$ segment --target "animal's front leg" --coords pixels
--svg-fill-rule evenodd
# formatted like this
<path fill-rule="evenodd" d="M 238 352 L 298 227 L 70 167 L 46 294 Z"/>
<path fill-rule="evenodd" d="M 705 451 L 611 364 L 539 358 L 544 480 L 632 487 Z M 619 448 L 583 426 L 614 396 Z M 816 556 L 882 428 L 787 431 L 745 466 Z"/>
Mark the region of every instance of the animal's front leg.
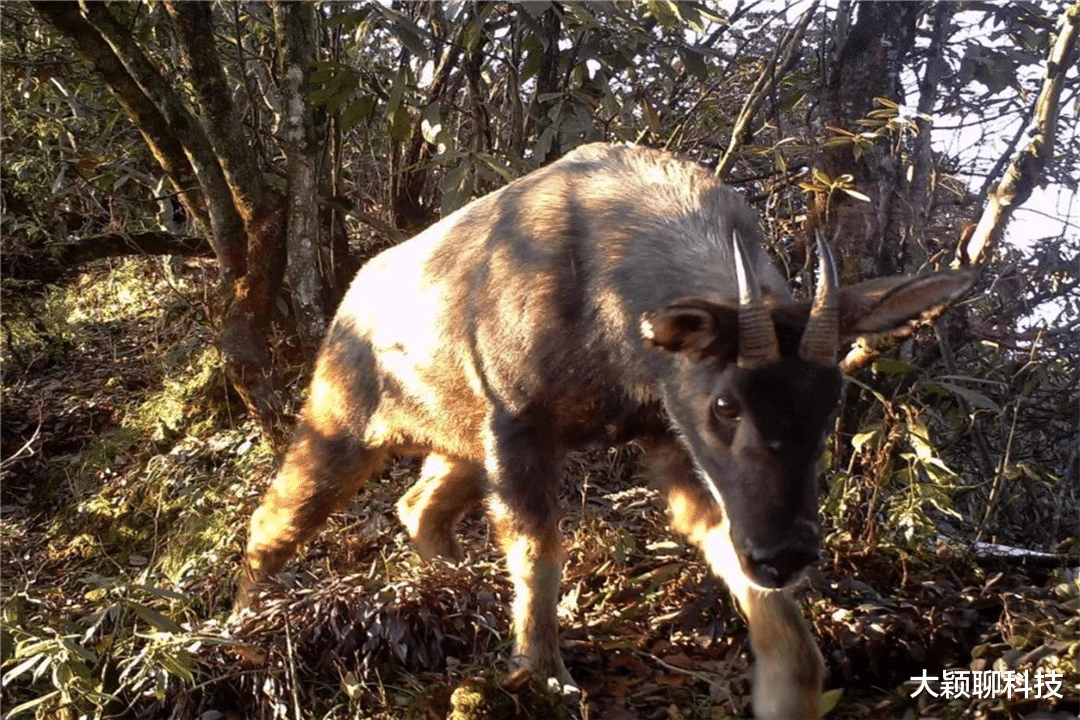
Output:
<path fill-rule="evenodd" d="M 511 667 L 524 668 L 541 681 L 554 676 L 561 684 L 575 684 L 561 658 L 557 617 L 557 606 L 559 602 L 563 556 L 560 538 L 556 528 L 535 528 L 525 531 L 512 512 L 494 508 L 502 504 L 501 500 L 492 500 L 492 516 L 497 518 L 497 531 L 506 556 L 509 573 L 514 586 L 513 617 L 514 646 Z"/>
<path fill-rule="evenodd" d="M 319 408 L 315 402 L 309 401 L 308 417 L 301 421 L 282 467 L 251 519 L 246 556 L 246 568 L 240 579 L 235 604 L 237 610 L 251 606 L 258 585 L 281 570 L 300 545 L 314 535 L 330 515 L 348 504 L 362 485 L 380 466 L 385 455 L 383 449 L 367 447 L 349 431 L 335 431 L 325 412 L 319 416 L 321 424 L 309 420 Z"/>
<path fill-rule="evenodd" d="M 561 455 L 540 426 L 507 417 L 496 417 L 490 425 L 486 467 L 490 484 L 488 507 L 498 540 L 506 556 L 509 573 L 514 587 L 513 617 L 514 647 L 511 667 L 527 669 L 538 681 L 553 677 L 563 684 L 574 684 L 564 665 L 559 650 L 557 615 L 563 558 L 563 549 L 558 529 L 559 509 L 556 491 Z"/>
<path fill-rule="evenodd" d="M 762 720 L 816 720 L 819 716 L 820 698 L 825 668 L 820 652 L 795 603 L 783 590 L 760 590 L 746 586 L 736 595 L 748 619 L 751 643 L 756 661 L 753 673 L 753 690 L 752 699 L 755 716 Z"/>

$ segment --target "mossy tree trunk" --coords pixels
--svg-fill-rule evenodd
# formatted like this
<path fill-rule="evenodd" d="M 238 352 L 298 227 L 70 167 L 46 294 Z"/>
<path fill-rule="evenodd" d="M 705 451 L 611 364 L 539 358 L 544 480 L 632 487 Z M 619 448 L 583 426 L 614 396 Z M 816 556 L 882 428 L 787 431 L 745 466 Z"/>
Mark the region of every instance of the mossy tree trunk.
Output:
<path fill-rule="evenodd" d="M 199 230 L 209 239 L 220 265 L 222 296 L 219 343 L 226 374 L 251 413 L 272 436 L 280 437 L 282 402 L 268 338 L 290 251 L 297 253 L 289 280 L 299 299 L 296 314 L 304 347 L 314 347 L 326 318 L 317 266 L 316 158 L 319 148 L 309 109 L 302 103 L 301 88 L 312 58 L 302 48 L 313 41 L 313 10 L 307 5 L 275 8 L 276 28 L 283 53 L 280 67 L 290 111 L 285 130 L 290 139 L 289 183 L 288 194 L 269 183 L 232 94 L 214 41 L 213 5 L 206 3 L 168 2 L 164 3 L 195 106 L 189 110 L 178 83 L 170 82 L 139 46 L 129 27 L 120 23 L 107 4 L 88 2 L 34 2 L 36 10 L 76 44 L 78 51 L 93 65 L 137 127 Z M 289 209 L 303 208 L 294 219 Z"/>

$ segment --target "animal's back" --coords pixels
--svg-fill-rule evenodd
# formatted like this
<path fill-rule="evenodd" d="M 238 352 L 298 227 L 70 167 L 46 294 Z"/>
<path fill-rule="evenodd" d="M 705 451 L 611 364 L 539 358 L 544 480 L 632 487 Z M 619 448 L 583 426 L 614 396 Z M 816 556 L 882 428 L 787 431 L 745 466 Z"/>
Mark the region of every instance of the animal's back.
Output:
<path fill-rule="evenodd" d="M 641 313 L 687 295 L 737 302 L 729 238 L 733 226 L 749 237 L 759 237 L 755 217 L 738 195 L 714 179 L 706 169 L 661 152 L 627 146 L 595 144 L 581 147 L 552 164 L 466 206 L 410 240 L 375 257 L 359 273 L 340 308 L 331 334 L 345 334 L 374 356 L 384 417 L 401 415 L 402 425 L 428 428 L 432 437 L 409 440 L 476 456 L 480 447 L 466 447 L 465 437 L 476 435 L 484 413 L 495 403 L 518 413 L 539 402 L 557 406 L 562 398 L 585 400 L 584 407 L 599 415 L 605 402 L 647 403 L 654 397 L 637 328 Z M 759 278 L 771 294 L 787 296 L 786 286 L 763 252 L 758 253 Z M 392 432 L 378 421 L 368 435 Z"/>

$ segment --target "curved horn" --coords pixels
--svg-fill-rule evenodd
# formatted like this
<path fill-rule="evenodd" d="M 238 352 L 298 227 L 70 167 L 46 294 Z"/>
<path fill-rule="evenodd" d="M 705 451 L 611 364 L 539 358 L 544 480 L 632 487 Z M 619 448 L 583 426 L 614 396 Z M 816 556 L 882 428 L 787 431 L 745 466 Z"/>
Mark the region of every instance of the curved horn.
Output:
<path fill-rule="evenodd" d="M 799 356 L 805 361 L 823 364 L 835 364 L 838 349 L 839 307 L 839 295 L 836 266 L 831 249 L 820 232 L 815 230 L 819 263 L 819 274 L 813 303 L 807 324 L 800 343 Z"/>
<path fill-rule="evenodd" d="M 738 332 L 738 366 L 745 368 L 759 366 L 778 359 L 780 355 L 778 342 L 770 313 L 764 304 L 760 290 L 750 259 L 750 255 L 738 231 L 733 229 L 733 245 L 739 293 Z"/>

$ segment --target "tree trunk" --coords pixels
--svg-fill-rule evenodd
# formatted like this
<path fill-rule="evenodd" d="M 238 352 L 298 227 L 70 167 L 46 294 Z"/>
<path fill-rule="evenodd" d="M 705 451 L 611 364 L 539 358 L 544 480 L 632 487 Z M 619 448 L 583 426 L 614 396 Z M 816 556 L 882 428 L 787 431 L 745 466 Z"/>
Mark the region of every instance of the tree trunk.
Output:
<path fill-rule="evenodd" d="M 926 68 L 919 84 L 919 96 L 918 115 L 915 119 L 918 132 L 913 162 L 910 196 L 914 213 L 911 231 L 921 236 L 937 205 L 935 196 L 936 176 L 932 146 L 932 116 L 937 103 L 940 82 L 948 70 L 945 54 L 952 29 L 952 18 L 957 6 L 943 1 L 934 6 L 930 44 L 926 52 Z"/>
<path fill-rule="evenodd" d="M 900 159 L 893 154 L 890 142 L 883 137 L 857 154 L 855 145 L 841 143 L 826 145 L 813 161 L 814 176 L 823 175 L 833 181 L 850 174 L 852 189 L 870 198 L 866 202 L 842 191 L 816 192 L 808 215 L 807 234 L 819 228 L 830 242 L 839 261 L 842 284 L 899 272 L 904 239 L 903 209 L 912 207 L 904 198 L 906 176 Z M 923 7 L 921 3 L 885 2 L 842 3 L 837 10 L 831 54 L 826 54 L 826 83 L 815 119 L 819 136 L 833 135 L 825 125 L 858 134 L 866 129 L 855 124 L 875 108 L 875 97 L 903 102 L 900 76 L 904 59 L 914 44 L 916 22 Z M 869 342 L 857 343 L 840 364 L 848 375 L 868 366 L 879 354 L 879 347 Z M 843 434 L 852 433 L 863 423 L 865 408 L 849 401 L 843 409 L 840 420 Z"/>
<path fill-rule="evenodd" d="M 317 166 L 320 149 L 311 112 L 307 110 L 305 97 L 308 87 L 308 74 L 315 60 L 315 13 L 312 4 L 274 2 L 272 9 L 278 44 L 279 71 L 285 114 L 282 124 L 287 160 L 288 188 L 288 225 L 286 230 L 288 253 L 286 274 L 301 347 L 308 356 L 314 355 L 324 333 L 327 315 L 323 302 L 319 247 L 320 230 L 317 200 L 318 191 Z"/>
<path fill-rule="evenodd" d="M 142 101 L 159 112 L 165 123 L 163 132 L 180 145 L 183 166 L 193 168 L 193 174 L 175 175 L 163 166 L 178 191 L 188 188 L 202 188 L 195 218 L 209 218 L 209 235 L 220 260 L 220 271 L 228 294 L 233 285 L 246 272 L 246 254 L 244 246 L 242 221 L 230 199 L 229 186 L 219 166 L 213 146 L 174 90 L 134 41 L 129 30 L 117 22 L 106 4 L 84 1 L 80 4 L 83 12 L 120 60 L 126 70 L 124 75 L 137 83 Z"/>
<path fill-rule="evenodd" d="M 854 189 L 871 198 L 869 203 L 841 192 L 816 194 L 810 228 L 821 227 L 833 241 L 839 257 L 861 258 L 862 267 L 841 267 L 848 281 L 896 273 L 900 270 L 898 259 L 903 253 L 905 214 L 908 205 L 903 199 L 905 176 L 901 161 L 891 151 L 889 142 L 883 138 L 858 158 L 849 145 L 835 145 L 826 148 L 815 161 L 815 169 L 832 179 L 848 174 L 852 176 Z M 874 109 L 874 98 L 882 97 L 902 103 L 903 93 L 900 77 L 904 59 L 913 46 L 916 22 L 924 6 L 919 3 L 893 2 L 861 2 L 854 5 L 859 13 L 853 25 L 845 15 L 853 6 L 843 4 L 838 11 L 834 52 L 826 72 L 828 80 L 818 118 L 820 123 L 855 132 L 862 130 L 856 123 Z"/>
<path fill-rule="evenodd" d="M 285 264 L 285 209 L 282 199 L 267 185 L 244 136 L 242 122 L 235 111 L 215 47 L 210 5 L 202 3 L 170 3 L 165 6 L 174 24 L 181 51 L 190 68 L 190 78 L 201 113 L 202 124 L 189 113 L 175 89 L 140 49 L 128 28 L 118 23 L 106 3 L 34 2 L 36 10 L 76 43 L 77 47 L 102 77 L 134 122 L 160 164 L 180 193 L 180 199 L 200 229 L 209 237 L 221 267 L 225 304 L 221 317 L 220 348 L 227 375 L 256 420 L 272 435 L 279 436 L 281 400 L 274 383 L 273 361 L 268 342 L 270 323 Z"/>
<path fill-rule="evenodd" d="M 268 340 L 275 301 L 280 291 L 287 254 L 285 242 L 286 213 L 283 199 L 266 183 L 234 106 L 215 44 L 207 40 L 214 37 L 211 15 L 212 6 L 204 3 L 166 2 L 165 8 L 173 22 L 181 54 L 189 69 L 189 75 L 201 112 L 202 127 L 213 148 L 227 183 L 233 203 L 242 220 L 246 241 L 246 272 L 235 284 L 231 303 L 224 314 L 221 332 L 221 350 L 226 371 L 250 410 L 266 431 L 277 432 L 282 404 L 276 386 Z"/>

